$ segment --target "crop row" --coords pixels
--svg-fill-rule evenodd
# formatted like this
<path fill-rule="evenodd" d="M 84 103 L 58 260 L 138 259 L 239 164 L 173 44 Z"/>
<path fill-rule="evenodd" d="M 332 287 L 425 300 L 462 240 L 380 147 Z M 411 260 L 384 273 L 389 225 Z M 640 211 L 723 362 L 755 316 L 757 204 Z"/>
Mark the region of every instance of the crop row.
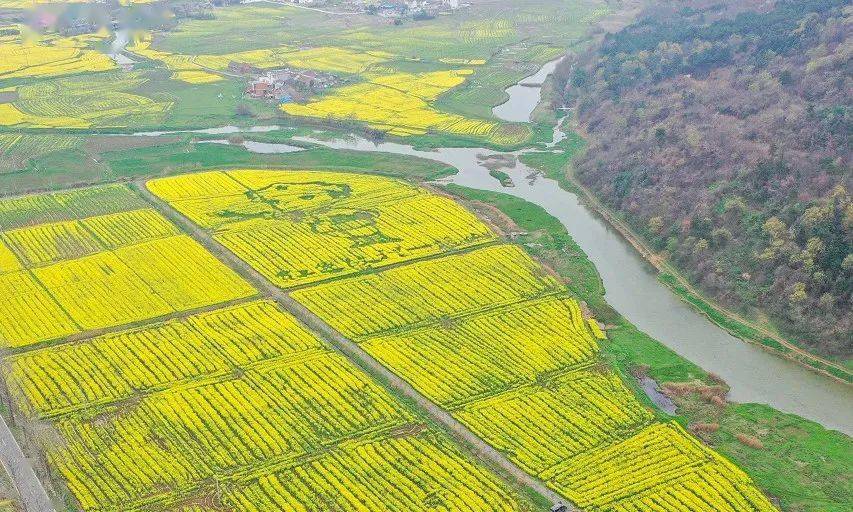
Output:
<path fill-rule="evenodd" d="M 583 327 L 571 321 L 581 313 L 571 308 L 575 300 L 555 297 L 532 302 L 524 302 L 502 309 L 441 324 L 434 324 L 418 329 L 367 339 L 362 345 L 369 353 L 410 382 L 421 392 L 445 408 L 455 409 L 467 403 L 525 383 L 533 383 L 542 375 L 560 371 L 565 368 L 592 363 L 598 347 Z"/>
<path fill-rule="evenodd" d="M 474 313 L 481 310 L 515 303 L 558 291 L 562 288 L 555 279 L 548 275 L 517 246 L 503 245 L 474 250 L 468 253 L 415 263 L 382 272 L 329 283 L 293 292 L 293 296 L 327 321 L 336 329 L 346 335 L 357 338 L 460 315 Z M 371 308 L 364 308 L 363 304 L 370 304 Z"/>
<path fill-rule="evenodd" d="M 28 351 L 8 359 L 8 375 L 21 402 L 28 404 L 27 409 L 42 416 L 54 416 L 71 412 L 86 406 L 109 404 L 138 393 L 164 389 L 178 382 L 225 374 L 239 368 L 247 368 L 260 362 L 322 347 L 318 341 L 298 326 L 292 317 L 283 313 L 271 302 L 253 302 L 177 320 L 95 338 L 85 343 L 68 344 Z"/>

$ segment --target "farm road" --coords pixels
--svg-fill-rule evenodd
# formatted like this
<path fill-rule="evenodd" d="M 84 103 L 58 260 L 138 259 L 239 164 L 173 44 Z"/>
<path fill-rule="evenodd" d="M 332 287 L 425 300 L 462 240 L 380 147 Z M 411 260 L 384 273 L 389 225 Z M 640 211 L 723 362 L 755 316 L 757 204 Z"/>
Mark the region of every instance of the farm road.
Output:
<path fill-rule="evenodd" d="M 304 306 L 295 300 L 218 242 L 206 231 L 185 217 L 147 189 L 144 181 L 136 181 L 135 187 L 143 197 L 165 216 L 198 241 L 221 261 L 233 269 L 262 293 L 280 304 L 311 330 L 318 334 L 351 360 L 380 378 L 394 389 L 415 402 L 428 416 L 468 444 L 479 456 L 500 468 L 520 484 L 530 488 L 554 503 L 559 501 L 569 505 L 570 501 L 546 487 L 543 482 L 525 472 L 501 453 L 488 444 L 450 414 L 423 395 L 407 382 L 392 372 L 355 343 L 344 336 Z"/>
<path fill-rule="evenodd" d="M 5 468 L 17 490 L 26 512 L 55 512 L 55 509 L 45 489 L 35 473 L 32 466 L 24 454 L 4 418 L 0 417 L 0 460 Z"/>

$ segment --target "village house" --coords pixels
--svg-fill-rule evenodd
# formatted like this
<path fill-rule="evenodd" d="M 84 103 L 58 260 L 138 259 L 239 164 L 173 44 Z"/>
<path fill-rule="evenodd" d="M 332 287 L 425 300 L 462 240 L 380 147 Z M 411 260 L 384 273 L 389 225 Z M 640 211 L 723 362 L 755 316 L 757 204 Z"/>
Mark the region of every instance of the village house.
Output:
<path fill-rule="evenodd" d="M 250 82 L 245 92 L 248 96 L 259 99 L 273 100 L 283 103 L 304 101 L 310 95 L 339 83 L 339 78 L 332 74 L 308 70 L 285 68 L 276 70 L 270 70 Z"/>

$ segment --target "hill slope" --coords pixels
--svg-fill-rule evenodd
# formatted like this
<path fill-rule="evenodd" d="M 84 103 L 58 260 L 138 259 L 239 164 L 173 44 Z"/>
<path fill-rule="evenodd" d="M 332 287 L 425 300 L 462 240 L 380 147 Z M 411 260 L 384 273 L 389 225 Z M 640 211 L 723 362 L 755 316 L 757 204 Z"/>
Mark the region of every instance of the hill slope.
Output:
<path fill-rule="evenodd" d="M 577 103 L 580 124 L 590 133 L 589 151 L 575 162 L 576 176 L 654 245 L 669 256 L 700 289 L 722 302 L 763 316 L 814 351 L 848 360 L 853 352 L 853 203 L 851 199 L 851 144 L 853 97 L 851 18 L 853 10 L 844 0 L 818 0 L 766 2 L 733 0 L 673 2 L 666 0 L 646 9 L 631 26 L 607 37 L 588 53 L 577 58 L 565 72 L 568 98 Z"/>

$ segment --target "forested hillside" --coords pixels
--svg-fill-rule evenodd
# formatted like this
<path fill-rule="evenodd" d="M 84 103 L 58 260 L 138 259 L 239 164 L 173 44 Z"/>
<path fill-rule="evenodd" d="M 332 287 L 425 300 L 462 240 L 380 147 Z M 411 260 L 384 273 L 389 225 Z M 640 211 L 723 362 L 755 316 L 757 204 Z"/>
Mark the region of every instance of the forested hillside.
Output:
<path fill-rule="evenodd" d="M 815 351 L 848 359 L 853 351 L 853 203 L 851 199 L 851 141 L 853 90 L 851 20 L 853 9 L 846 0 L 764 1 L 742 0 L 664 1 L 646 9 L 630 27 L 605 37 L 599 46 L 569 62 L 563 72 L 568 100 L 576 104 L 580 125 L 589 133 L 589 151 L 575 162 L 576 177 L 619 213 L 658 250 L 665 252 L 702 290 L 727 305 L 752 310 Z"/>

